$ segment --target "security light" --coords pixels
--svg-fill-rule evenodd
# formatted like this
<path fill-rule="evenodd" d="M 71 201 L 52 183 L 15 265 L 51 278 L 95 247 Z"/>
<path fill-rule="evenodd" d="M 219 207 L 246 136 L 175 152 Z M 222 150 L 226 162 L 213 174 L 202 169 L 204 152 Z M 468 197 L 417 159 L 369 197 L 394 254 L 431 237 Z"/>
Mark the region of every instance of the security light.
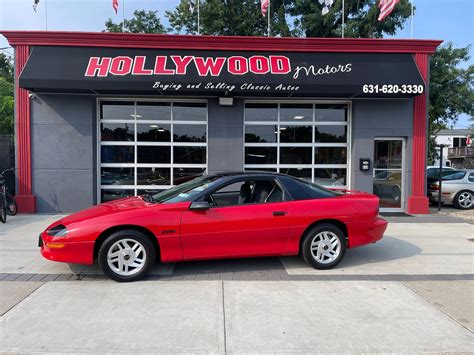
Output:
<path fill-rule="evenodd" d="M 233 97 L 219 97 L 219 105 L 222 106 L 233 106 Z"/>

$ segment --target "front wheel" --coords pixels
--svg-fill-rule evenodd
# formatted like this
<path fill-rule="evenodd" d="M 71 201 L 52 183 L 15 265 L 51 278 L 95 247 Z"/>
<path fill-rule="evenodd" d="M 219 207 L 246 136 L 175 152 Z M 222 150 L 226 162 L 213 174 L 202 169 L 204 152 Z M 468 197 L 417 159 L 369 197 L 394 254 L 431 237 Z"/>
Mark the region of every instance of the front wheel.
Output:
<path fill-rule="evenodd" d="M 100 247 L 98 255 L 98 261 L 103 272 L 115 281 L 124 282 L 136 281 L 144 278 L 153 266 L 155 262 L 155 249 L 153 244 L 145 234 L 135 230 L 122 230 L 114 233 L 109 236 Z"/>
<path fill-rule="evenodd" d="M 6 213 L 11 216 L 15 216 L 17 213 L 17 206 L 16 202 L 13 197 L 13 196 L 8 193 L 6 193 L 6 204 L 7 208 L 6 209 Z"/>
<path fill-rule="evenodd" d="M 472 208 L 474 204 L 474 200 L 473 193 L 469 191 L 460 191 L 455 197 L 453 203 L 456 208 L 463 209 L 467 210 L 468 209 Z"/>
<path fill-rule="evenodd" d="M 311 266 L 317 269 L 329 269 L 335 267 L 342 259 L 345 253 L 346 245 L 345 235 L 340 228 L 332 224 L 322 224 L 314 227 L 307 231 L 303 237 L 303 240 L 301 253 L 304 261 Z"/>

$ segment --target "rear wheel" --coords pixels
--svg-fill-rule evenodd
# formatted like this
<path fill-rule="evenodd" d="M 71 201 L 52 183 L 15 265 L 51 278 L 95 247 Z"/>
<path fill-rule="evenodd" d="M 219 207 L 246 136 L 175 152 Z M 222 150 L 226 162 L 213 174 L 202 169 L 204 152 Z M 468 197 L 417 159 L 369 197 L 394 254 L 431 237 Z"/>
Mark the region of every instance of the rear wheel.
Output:
<path fill-rule="evenodd" d="M 17 213 L 17 206 L 16 202 L 13 197 L 13 196 L 8 193 L 6 193 L 6 200 L 7 204 L 6 213 L 11 216 L 15 216 Z"/>
<path fill-rule="evenodd" d="M 460 191 L 455 197 L 453 203 L 456 208 L 463 209 L 467 209 L 465 210 L 472 208 L 474 205 L 474 200 L 473 193 L 470 191 Z"/>
<path fill-rule="evenodd" d="M 311 266 L 317 269 L 330 269 L 337 265 L 342 259 L 345 253 L 346 245 L 345 235 L 340 228 L 332 224 L 325 224 L 317 225 L 306 232 L 303 238 L 302 249 L 301 253 L 304 261 Z"/>
<path fill-rule="evenodd" d="M 136 281 L 145 277 L 153 266 L 155 262 L 155 249 L 153 244 L 145 234 L 135 230 L 123 230 L 114 233 L 108 237 L 100 247 L 98 255 L 98 261 L 102 271 L 115 281 L 124 282 Z"/>
<path fill-rule="evenodd" d="M 0 195 L 0 220 L 2 223 L 6 223 L 6 207 L 4 205 L 4 201 L 3 196 Z"/>

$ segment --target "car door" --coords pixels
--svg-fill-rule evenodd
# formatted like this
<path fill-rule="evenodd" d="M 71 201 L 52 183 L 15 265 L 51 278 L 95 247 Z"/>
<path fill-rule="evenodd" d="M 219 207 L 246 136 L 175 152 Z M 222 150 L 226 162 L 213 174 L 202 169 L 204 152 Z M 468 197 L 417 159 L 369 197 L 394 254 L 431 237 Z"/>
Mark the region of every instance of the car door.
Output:
<path fill-rule="evenodd" d="M 274 255 L 284 253 L 287 247 L 287 242 L 290 235 L 291 225 L 289 206 L 284 200 L 284 193 L 282 187 L 278 185 L 275 179 L 262 179 L 258 180 L 240 179 L 229 184 L 206 197 L 213 205 L 208 210 L 200 211 L 194 211 L 190 210 L 183 212 L 181 224 L 181 242 L 184 259 Z M 272 183 L 275 187 L 271 195 L 261 190 L 265 183 L 268 188 Z M 245 192 L 251 192 L 247 197 Z M 220 201 L 220 205 L 214 201 Z"/>

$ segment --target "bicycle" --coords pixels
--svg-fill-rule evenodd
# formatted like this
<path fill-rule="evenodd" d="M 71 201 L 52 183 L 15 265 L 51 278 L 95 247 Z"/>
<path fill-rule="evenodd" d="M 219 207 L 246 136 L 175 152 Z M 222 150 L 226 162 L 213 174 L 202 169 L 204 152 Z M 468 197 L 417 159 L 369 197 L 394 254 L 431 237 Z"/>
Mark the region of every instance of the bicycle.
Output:
<path fill-rule="evenodd" d="M 13 216 L 17 214 L 17 205 L 13 197 L 8 191 L 6 185 L 6 181 L 4 177 L 4 174 L 9 171 L 13 171 L 13 167 L 12 169 L 7 169 L 0 173 L 0 220 L 2 223 L 6 223 L 7 215 Z"/>

